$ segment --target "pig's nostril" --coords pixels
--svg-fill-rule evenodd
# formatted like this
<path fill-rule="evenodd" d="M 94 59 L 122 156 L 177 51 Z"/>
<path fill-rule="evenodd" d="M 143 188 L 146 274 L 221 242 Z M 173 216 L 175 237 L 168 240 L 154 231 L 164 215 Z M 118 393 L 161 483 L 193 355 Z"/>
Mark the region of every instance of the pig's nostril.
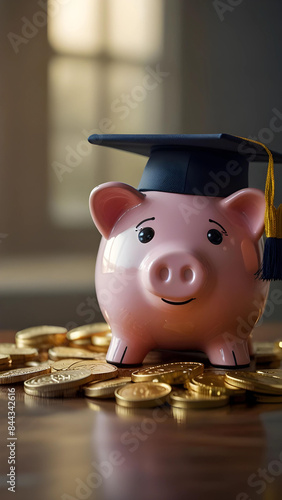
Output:
<path fill-rule="evenodd" d="M 194 279 L 194 273 L 192 269 L 188 267 L 186 267 L 182 269 L 182 274 L 184 281 L 191 283 Z"/>
<path fill-rule="evenodd" d="M 160 279 L 163 281 L 167 281 L 169 278 L 169 269 L 166 267 L 162 267 L 159 272 Z"/>

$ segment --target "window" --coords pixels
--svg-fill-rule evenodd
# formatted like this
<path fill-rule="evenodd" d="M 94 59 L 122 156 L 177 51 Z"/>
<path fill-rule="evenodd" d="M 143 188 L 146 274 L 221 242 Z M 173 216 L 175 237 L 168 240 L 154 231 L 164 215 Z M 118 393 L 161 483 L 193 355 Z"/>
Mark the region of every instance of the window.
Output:
<path fill-rule="evenodd" d="M 97 184 L 112 180 L 118 180 L 137 186 L 144 166 L 145 159 L 131 155 L 93 146 L 87 143 L 87 137 L 92 133 L 158 133 L 162 130 L 164 99 L 162 81 L 155 76 L 155 70 L 161 58 L 163 49 L 163 0 L 138 0 L 84 0 L 83 2 L 69 1 L 54 15 L 50 1 L 48 25 L 48 41 L 54 52 L 49 62 L 48 75 L 49 97 L 49 185 L 48 208 L 50 217 L 54 225 L 71 228 L 85 228 L 91 225 L 87 202 L 90 191 Z"/>

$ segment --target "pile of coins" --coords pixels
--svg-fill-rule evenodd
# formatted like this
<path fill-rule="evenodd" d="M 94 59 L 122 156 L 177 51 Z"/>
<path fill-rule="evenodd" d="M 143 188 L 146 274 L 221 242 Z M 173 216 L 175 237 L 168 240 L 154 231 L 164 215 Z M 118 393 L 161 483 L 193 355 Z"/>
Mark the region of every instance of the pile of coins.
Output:
<path fill-rule="evenodd" d="M 0 354 L 0 371 L 2 371 L 8 369 L 10 367 L 11 359 L 9 355 L 5 354 Z"/>
<path fill-rule="evenodd" d="M 128 370 L 131 376 L 124 376 L 124 369 L 120 369 L 106 362 L 106 354 L 111 338 L 111 329 L 105 322 L 78 327 L 70 331 L 61 327 L 49 326 L 34 327 L 16 332 L 15 344 L 0 344 L 0 385 L 24 382 L 24 391 L 31 396 L 49 398 L 85 396 L 89 398 L 106 399 L 114 398 L 118 406 L 129 408 L 142 408 L 158 406 L 168 403 L 174 408 L 193 409 L 215 408 L 250 401 L 254 403 L 282 403 L 282 371 L 279 367 L 282 359 L 282 342 L 272 343 L 254 343 L 256 371 L 207 368 L 201 362 L 177 362 L 154 365 L 139 369 Z"/>

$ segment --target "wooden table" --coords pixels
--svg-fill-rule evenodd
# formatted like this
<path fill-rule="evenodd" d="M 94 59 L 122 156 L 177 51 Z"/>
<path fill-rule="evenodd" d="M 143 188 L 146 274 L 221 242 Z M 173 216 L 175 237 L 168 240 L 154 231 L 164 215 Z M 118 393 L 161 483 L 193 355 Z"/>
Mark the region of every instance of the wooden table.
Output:
<path fill-rule="evenodd" d="M 118 406 L 111 400 L 91 400 L 86 398 L 66 399 L 44 399 L 25 395 L 21 384 L 14 384 L 16 391 L 16 493 L 14 497 L 7 489 L 8 458 L 9 452 L 7 437 L 8 386 L 1 386 L 0 393 L 1 426 L 0 431 L 1 447 L 0 451 L 1 475 L 0 486 L 1 500 L 6 498 L 52 500 L 96 499 L 111 500 L 181 500 L 213 499 L 236 500 L 280 500 L 282 495 L 282 404 L 263 404 L 255 406 L 244 404 L 229 406 L 219 409 L 195 411 L 182 411 L 165 406 L 155 409 L 126 410 Z M 282 337 L 281 325 L 262 325 L 256 334 L 256 338 L 273 340 Z M 2 333 L 1 341 L 11 340 L 11 335 Z"/>

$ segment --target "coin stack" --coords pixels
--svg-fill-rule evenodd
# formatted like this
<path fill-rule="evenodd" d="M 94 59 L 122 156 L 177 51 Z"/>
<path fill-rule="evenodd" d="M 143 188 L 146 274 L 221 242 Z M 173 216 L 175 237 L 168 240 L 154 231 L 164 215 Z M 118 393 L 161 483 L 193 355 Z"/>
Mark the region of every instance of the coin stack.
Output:
<path fill-rule="evenodd" d="M 67 334 L 67 338 L 71 347 L 75 347 L 86 346 L 91 350 L 95 352 L 107 352 L 112 337 L 110 328 L 108 324 L 100 322 L 102 323 L 89 324 L 81 326 L 71 330 Z"/>
<path fill-rule="evenodd" d="M 0 371 L 2 371 L 8 369 L 11 363 L 11 359 L 9 355 L 5 354 L 0 354 Z"/>
<path fill-rule="evenodd" d="M 282 341 L 274 343 L 254 343 L 256 371 L 207 368 L 200 362 L 182 362 L 166 363 L 125 371 L 107 363 L 105 357 L 111 338 L 110 326 L 104 322 L 81 326 L 69 331 L 62 327 L 50 326 L 41 326 L 29 328 L 16 333 L 15 344 L 0 344 L 0 384 L 24 383 L 24 392 L 30 396 L 49 398 L 85 396 L 92 399 L 115 399 L 118 408 L 130 411 L 135 408 L 145 408 L 169 404 L 174 412 L 185 410 L 216 408 L 232 404 L 240 404 L 246 401 L 254 403 L 282 403 L 282 371 L 279 367 L 282 359 Z"/>
<path fill-rule="evenodd" d="M 17 332 L 15 338 L 15 342 L 18 347 L 31 347 L 35 348 L 40 351 L 48 350 L 50 347 L 65 344 L 66 342 L 67 329 L 62 327 L 45 325 L 36 327 L 28 328 Z"/>
<path fill-rule="evenodd" d="M 26 362 L 30 362 L 38 358 L 38 352 L 36 348 L 30 347 L 27 348 L 23 347 L 19 347 L 15 344 L 9 343 L 0 343 L 0 354 L 8 357 L 9 362 L 9 366 L 13 367 L 21 365 Z"/>

